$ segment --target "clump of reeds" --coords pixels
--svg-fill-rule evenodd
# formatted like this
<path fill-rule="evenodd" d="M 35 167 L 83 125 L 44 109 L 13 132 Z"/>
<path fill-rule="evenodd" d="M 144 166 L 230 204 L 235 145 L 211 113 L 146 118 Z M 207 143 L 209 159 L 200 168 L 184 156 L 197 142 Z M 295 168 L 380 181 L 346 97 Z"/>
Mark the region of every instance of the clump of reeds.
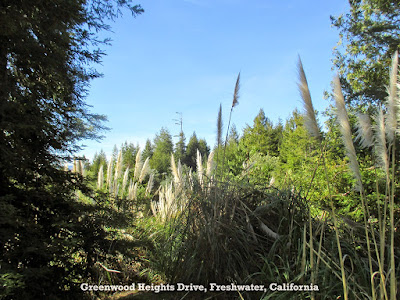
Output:
<path fill-rule="evenodd" d="M 101 190 L 103 188 L 104 178 L 103 165 L 101 165 L 98 172 L 97 189 Z"/>
<path fill-rule="evenodd" d="M 385 200 L 383 209 L 378 207 L 379 217 L 378 225 L 379 239 L 375 233 L 375 229 L 370 223 L 371 218 L 363 184 L 362 174 L 353 142 L 351 126 L 345 104 L 344 98 L 341 89 L 339 77 L 334 78 L 334 95 L 336 106 L 336 117 L 338 125 L 349 162 L 349 168 L 356 181 L 355 188 L 360 192 L 361 207 L 363 211 L 363 220 L 364 236 L 367 246 L 368 266 L 370 277 L 370 298 L 375 299 L 388 299 L 395 300 L 397 291 L 395 274 L 396 270 L 394 238 L 395 225 L 394 220 L 395 167 L 396 135 L 398 131 L 398 113 L 399 101 L 397 79 L 398 52 L 393 56 L 388 91 L 388 97 L 384 108 L 380 107 L 373 119 L 373 125 L 369 116 L 364 114 L 358 114 L 357 131 L 357 137 L 362 147 L 373 149 L 374 156 L 378 167 L 382 167 L 386 176 L 386 185 Z M 299 87 L 306 111 L 307 128 L 310 134 L 320 140 L 319 128 L 312 104 L 302 64 L 299 61 L 299 74 L 300 82 Z M 338 223 L 331 195 L 331 207 L 338 248 L 344 298 L 348 300 L 347 275 L 344 265 L 345 256 L 342 255 Z M 375 277 L 379 277 L 379 290 L 375 286 Z M 317 255 L 319 260 L 322 254 L 319 249 Z M 390 242 L 386 237 L 386 233 L 390 233 Z M 377 198 L 380 199 L 379 190 L 376 190 Z M 386 265 L 385 255 L 390 256 Z M 389 225 L 385 218 L 389 213 Z M 312 247 L 311 238 L 308 246 Z M 329 180 L 327 176 L 328 190 L 329 188 Z M 390 157 L 393 162 L 390 164 Z M 387 254 L 385 249 L 389 249 Z M 389 277 L 389 282 L 385 279 Z"/>
<path fill-rule="evenodd" d="M 117 204 L 117 207 L 132 207 L 134 201 L 138 200 L 138 192 L 146 177 L 150 174 L 149 180 L 145 189 L 145 196 L 149 197 L 154 183 L 154 175 L 151 170 L 148 157 L 143 163 L 140 148 L 136 155 L 134 173 L 131 177 L 131 168 L 128 166 L 124 166 L 122 150 L 119 151 L 114 170 L 113 165 L 113 161 L 111 158 L 107 166 L 107 178 L 105 188 L 105 192 L 108 193 L 111 204 Z M 103 176 L 103 165 L 101 165 L 99 171 L 98 176 L 97 189 L 102 189 L 104 180 Z"/>

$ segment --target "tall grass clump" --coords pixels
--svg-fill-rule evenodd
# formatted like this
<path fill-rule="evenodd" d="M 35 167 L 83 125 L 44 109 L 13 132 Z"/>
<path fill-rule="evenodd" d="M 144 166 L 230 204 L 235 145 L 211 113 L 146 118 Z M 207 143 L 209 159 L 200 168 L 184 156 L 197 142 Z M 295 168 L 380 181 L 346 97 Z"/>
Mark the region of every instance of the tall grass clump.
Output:
<path fill-rule="evenodd" d="M 104 178 L 104 164 L 100 165 L 97 177 L 97 192 L 101 193 L 107 196 L 109 204 L 116 209 L 127 209 L 138 212 L 145 209 L 142 204 L 150 210 L 150 194 L 153 188 L 154 180 L 154 175 L 149 163 L 149 157 L 143 163 L 140 149 L 138 149 L 133 170 L 132 170 L 130 166 L 124 163 L 122 150 L 119 151 L 114 167 L 113 159 L 110 159 L 107 165 L 106 178 Z M 146 201 L 149 203 L 140 203 L 140 200 Z M 147 183 L 144 182 L 147 177 L 149 178 Z"/>
<path fill-rule="evenodd" d="M 324 153 L 324 149 L 319 128 L 319 127 L 312 102 L 310 93 L 306 77 L 301 60 L 299 57 L 298 67 L 299 73 L 299 84 L 298 84 L 302 100 L 303 100 L 305 111 L 305 124 L 309 134 L 317 140 L 319 144 L 322 156 L 325 175 L 326 177 L 329 194 L 329 202 L 332 212 L 332 216 L 335 233 L 340 265 L 342 285 L 343 285 L 344 299 L 348 299 L 347 283 L 346 274 L 344 267 L 344 261 L 340 242 L 338 221 L 336 215 L 331 191 L 330 190 L 330 181 L 327 174 L 327 170 Z M 314 275 L 314 261 L 313 257 L 314 255 L 313 236 L 311 218 L 311 214 L 309 215 L 310 247 L 310 255 L 311 259 L 310 264 L 312 272 L 312 280 L 315 280 Z M 318 257 L 320 258 L 321 248 L 320 246 L 318 253 Z"/>
<path fill-rule="evenodd" d="M 374 299 L 397 299 L 397 288 L 396 271 L 399 276 L 399 263 L 394 242 L 396 227 L 395 219 L 396 167 L 396 137 L 399 131 L 398 124 L 399 116 L 398 112 L 399 100 L 397 78 L 398 53 L 396 52 L 393 57 L 387 98 L 384 107 L 380 107 L 372 118 L 366 115 L 358 114 L 357 135 L 361 148 L 371 148 L 376 163 L 374 167 L 383 169 L 386 190 L 382 196 L 377 183 L 382 180 L 376 171 L 376 189 L 378 221 L 374 222 L 374 217 L 370 211 L 371 204 L 368 199 L 364 185 L 362 172 L 353 140 L 353 135 L 351 126 L 340 84 L 339 77 L 334 78 L 334 92 L 336 120 L 341 134 L 344 147 L 349 163 L 349 169 L 355 180 L 355 188 L 359 193 L 360 205 L 362 212 L 363 220 L 361 224 L 351 222 L 352 228 L 348 228 L 342 218 L 337 215 L 331 192 L 329 188 L 331 178 L 326 177 L 330 197 L 331 215 L 336 238 L 340 267 L 344 299 L 359 298 L 361 293 L 363 298 Z M 324 150 L 318 127 L 301 62 L 299 62 L 300 84 L 300 89 L 306 112 L 307 128 L 311 136 L 317 137 L 321 144 L 321 153 L 325 170 Z M 318 260 L 325 260 L 323 248 L 327 243 L 320 238 L 316 254 Z M 368 281 L 360 274 L 366 272 L 370 275 Z M 309 240 L 310 253 L 313 252 L 313 243 Z M 312 228 L 310 222 L 309 232 L 312 236 Z M 383 207 L 381 207 L 380 199 L 384 199 Z M 317 264 L 316 272 L 320 272 Z M 358 268 L 357 273 L 352 269 Z M 346 234 L 351 230 L 351 235 Z M 333 259 L 332 255 L 327 258 Z"/>
<path fill-rule="evenodd" d="M 310 223 L 313 228 L 315 220 L 311 219 L 306 201 L 295 190 L 281 191 L 273 188 L 273 184 L 266 188 L 250 184 L 245 175 L 235 181 L 228 176 L 215 176 L 222 173 L 223 164 L 218 166 L 214 161 L 214 151 L 208 156 L 206 169 L 204 170 L 203 159 L 198 151 L 196 170 L 186 170 L 171 156 L 172 180 L 160 188 L 157 201 L 152 204 L 154 216 L 163 224 L 163 229 L 152 236 L 160 238 L 155 251 L 156 267 L 164 273 L 168 282 L 189 282 L 207 285 L 211 282 L 226 284 L 234 283 L 243 284 L 277 282 L 312 282 L 307 265 L 310 261 L 304 250 L 318 234 L 307 236 L 307 232 L 302 225 Z M 217 150 L 223 143 L 221 136 L 222 130 L 221 106 L 218 116 L 216 156 L 223 155 L 219 161 L 224 161 L 225 153 Z M 251 299 L 259 299 L 268 295 L 262 291 L 240 295 L 229 294 L 212 295 L 224 299 L 242 296 Z M 234 104 L 238 97 L 239 76 L 235 86 Z M 282 293 L 286 299 L 289 293 Z M 311 250 L 312 258 L 316 254 Z"/>

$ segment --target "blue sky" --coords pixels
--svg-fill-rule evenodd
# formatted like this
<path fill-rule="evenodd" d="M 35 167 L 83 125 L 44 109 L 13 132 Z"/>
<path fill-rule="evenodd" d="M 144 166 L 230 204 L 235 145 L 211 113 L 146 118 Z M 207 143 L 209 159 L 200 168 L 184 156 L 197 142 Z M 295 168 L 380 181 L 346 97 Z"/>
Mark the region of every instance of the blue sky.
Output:
<path fill-rule="evenodd" d="M 194 130 L 199 138 L 205 138 L 210 146 L 214 146 L 216 131 L 216 119 L 220 102 L 223 109 L 224 124 L 227 124 L 237 73 L 241 71 L 241 84 L 239 104 L 234 110 L 232 120 L 240 133 L 247 124 L 251 125 L 260 108 L 264 109 L 266 116 L 276 123 L 279 119 L 286 120 L 295 108 L 303 109 L 297 87 L 297 58 L 301 56 L 309 84 L 315 108 L 320 112 L 330 103 L 322 98 L 324 90 L 330 90 L 330 82 L 334 74 L 332 70 L 332 50 L 339 38 L 338 30 L 331 27 L 329 16 L 345 13 L 349 8 L 346 0 L 327 1 L 313 0 L 168 0 L 144 0 L 139 2 L 146 12 L 133 19 L 128 11 L 112 25 L 114 33 L 107 33 L 113 41 L 112 46 L 104 48 L 107 53 L 98 69 L 105 76 L 92 82 L 87 100 L 93 112 L 107 115 L 109 121 L 105 125 L 112 129 L 104 133 L 105 137 L 101 142 L 85 141 L 86 147 L 81 153 L 90 158 L 102 149 L 109 155 L 114 145 L 119 146 L 126 141 L 143 146 L 147 138 L 153 139 L 162 126 L 168 128 L 173 136 L 178 134 L 180 129 L 175 123 L 177 112 L 182 112 L 184 132 L 188 141 Z"/>

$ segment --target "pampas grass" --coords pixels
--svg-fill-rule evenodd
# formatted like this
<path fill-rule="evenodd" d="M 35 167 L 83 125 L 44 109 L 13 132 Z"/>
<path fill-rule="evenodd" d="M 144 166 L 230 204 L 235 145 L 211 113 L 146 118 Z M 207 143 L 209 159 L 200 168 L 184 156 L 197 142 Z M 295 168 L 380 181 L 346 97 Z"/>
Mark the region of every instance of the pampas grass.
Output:
<path fill-rule="evenodd" d="M 236 82 L 234 90 L 233 99 L 231 109 L 230 111 L 228 124 L 226 134 L 224 146 L 223 156 L 222 169 L 221 167 L 223 173 L 224 166 L 225 160 L 226 145 L 227 146 L 229 130 L 230 126 L 233 109 L 234 107 L 238 105 L 239 94 L 240 84 L 240 73 L 239 71 Z"/>
<path fill-rule="evenodd" d="M 375 128 L 376 143 L 375 144 L 375 153 L 377 158 L 380 165 L 384 167 L 385 172 L 388 179 L 389 173 L 389 169 L 390 167 L 388 153 L 386 137 L 386 133 L 385 118 L 384 113 L 382 107 L 380 107 L 376 116 L 374 117 L 376 125 L 374 126 Z"/>
<path fill-rule="evenodd" d="M 79 161 L 79 171 L 80 175 L 85 176 L 85 170 L 84 166 L 83 161 L 81 158 Z"/>
<path fill-rule="evenodd" d="M 141 151 L 142 150 L 138 149 L 135 162 L 134 179 L 137 180 L 139 179 L 141 170 L 142 168 Z"/>
<path fill-rule="evenodd" d="M 389 82 L 388 93 L 387 102 L 386 100 L 387 108 L 387 114 L 386 123 L 387 135 L 388 141 L 392 143 L 394 141 L 395 135 L 397 128 L 397 121 L 399 101 L 398 94 L 397 84 L 398 68 L 398 51 L 396 51 L 392 57 L 392 61 Z"/>
<path fill-rule="evenodd" d="M 202 188 L 204 187 L 203 182 L 203 170 L 202 157 L 200 152 L 197 148 L 196 162 L 197 168 L 197 174 L 200 185 Z"/>
<path fill-rule="evenodd" d="M 210 182 L 211 180 L 212 182 L 212 175 L 214 168 L 214 157 L 215 151 L 212 151 L 209 155 L 208 157 L 206 171 L 206 176 Z"/>
<path fill-rule="evenodd" d="M 149 159 L 150 159 L 148 156 L 142 166 L 138 180 L 139 183 L 142 183 L 145 178 L 149 173 L 150 172 Z"/>
<path fill-rule="evenodd" d="M 107 184 L 109 188 L 112 186 L 112 181 L 113 165 L 113 161 L 111 158 L 110 160 L 107 167 Z"/>
<path fill-rule="evenodd" d="M 362 148 L 368 148 L 373 146 L 374 144 L 374 140 L 371 122 L 370 116 L 366 114 L 358 113 L 357 114 L 357 130 L 356 135 L 357 133 L 356 140 L 360 140 Z"/>
<path fill-rule="evenodd" d="M 101 165 L 98 172 L 98 176 L 97 187 L 99 190 L 102 189 L 104 180 L 104 178 L 103 165 Z"/>
<path fill-rule="evenodd" d="M 125 192 L 128 181 L 129 171 L 129 167 L 127 167 L 124 173 L 123 179 L 122 186 L 121 196 L 123 196 Z"/>
<path fill-rule="evenodd" d="M 398 73 L 398 51 L 396 51 L 392 58 L 392 65 L 390 77 L 389 93 L 388 104 L 388 120 L 389 118 L 388 126 L 391 126 L 388 130 L 388 138 L 392 145 L 392 164 L 390 204 L 390 273 L 390 289 L 391 299 L 393 300 L 396 298 L 397 290 L 397 286 L 395 270 L 396 266 L 395 262 L 394 245 L 395 226 L 394 221 L 394 208 L 395 180 L 394 182 L 395 174 L 395 157 L 396 149 L 395 134 L 397 130 L 397 121 L 398 107 L 400 104 L 399 92 L 397 83 Z"/>
<path fill-rule="evenodd" d="M 222 104 L 220 104 L 220 107 L 218 112 L 217 123 L 217 147 L 221 146 L 222 144 L 222 132 L 223 128 L 222 113 Z"/>
<path fill-rule="evenodd" d="M 118 180 L 122 174 L 123 165 L 122 154 L 122 148 L 119 152 L 115 169 L 115 176 L 114 180 L 116 179 Z"/>
<path fill-rule="evenodd" d="M 77 173 L 77 162 L 75 158 L 73 161 L 73 166 L 72 171 L 73 173 Z"/>
<path fill-rule="evenodd" d="M 145 194 L 147 196 L 149 196 L 152 190 L 154 183 L 154 175 L 152 172 L 149 177 L 149 179 L 146 187 Z"/>
<path fill-rule="evenodd" d="M 347 280 L 344 265 L 344 259 L 342 253 L 342 249 L 340 241 L 338 222 L 333 201 L 327 170 L 324 153 L 324 148 L 323 148 L 317 120 L 313 106 L 309 89 L 304 70 L 300 58 L 299 59 L 298 67 L 299 77 L 299 87 L 300 93 L 305 109 L 306 128 L 311 136 L 315 137 L 319 143 L 322 157 L 325 175 L 327 182 L 328 191 L 329 195 L 333 221 L 340 264 L 342 285 L 343 285 L 344 299 L 347 300 L 348 296 Z M 313 233 L 311 216 L 311 212 L 309 212 L 310 247 L 310 263 L 313 267 L 314 254 L 313 243 Z M 318 254 L 318 258 L 320 254 L 321 247 L 319 247 Z M 314 272 L 312 266 L 312 278 L 314 278 Z M 343 100 L 343 109 L 345 110 Z M 313 293 L 311 298 L 314 298 Z"/>
<path fill-rule="evenodd" d="M 305 118 L 305 126 L 308 131 L 310 135 L 316 138 L 320 141 L 321 137 L 319 128 L 317 120 L 315 115 L 315 111 L 313 106 L 309 89 L 306 77 L 301 59 L 299 56 L 298 61 L 298 71 L 299 81 L 298 86 L 303 103 L 305 111 L 304 120 Z"/>
<path fill-rule="evenodd" d="M 338 76 L 336 76 L 333 81 L 334 85 L 334 95 L 336 106 L 336 112 L 337 122 L 339 126 L 340 131 L 342 135 L 342 138 L 350 164 L 350 168 L 356 180 L 356 186 L 358 190 L 362 190 L 362 183 L 360 170 L 359 165 L 357 159 L 356 153 L 352 139 L 351 127 L 347 112 L 345 106 L 344 98 L 341 89 L 340 80 Z"/>
<path fill-rule="evenodd" d="M 173 216 L 180 212 L 182 208 L 179 204 L 177 200 L 177 196 L 174 191 L 173 182 L 161 186 L 159 192 L 159 198 L 158 202 L 151 202 L 151 208 L 153 215 L 157 218 L 163 223 L 165 222 Z"/>
<path fill-rule="evenodd" d="M 130 186 L 129 184 L 128 196 L 128 200 L 132 200 L 130 201 L 136 200 L 137 195 L 138 183 L 136 182 L 131 181 Z"/>
<path fill-rule="evenodd" d="M 178 185 L 181 181 L 182 180 L 181 173 L 179 173 L 177 168 L 176 165 L 174 156 L 171 152 L 171 163 L 170 161 L 171 166 L 171 170 L 174 180 L 175 184 Z"/>

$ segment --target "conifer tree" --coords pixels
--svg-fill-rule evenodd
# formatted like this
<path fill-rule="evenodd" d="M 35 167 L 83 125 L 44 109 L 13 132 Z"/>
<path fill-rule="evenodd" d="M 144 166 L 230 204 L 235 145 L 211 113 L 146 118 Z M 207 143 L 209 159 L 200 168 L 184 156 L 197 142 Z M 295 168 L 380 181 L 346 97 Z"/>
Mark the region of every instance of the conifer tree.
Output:
<path fill-rule="evenodd" d="M 154 139 L 154 151 L 150 162 L 151 168 L 155 169 L 162 174 L 166 174 L 170 172 L 170 161 L 171 153 L 173 153 L 173 144 L 171 135 L 167 129 L 161 128 L 160 132 L 156 136 Z"/>
<path fill-rule="evenodd" d="M 391 60 L 391 56 L 399 49 L 400 41 L 400 2 L 389 0 L 354 0 L 349 2 L 350 8 L 350 12 L 336 17 L 331 16 L 332 24 L 340 31 L 340 39 L 334 51 L 334 63 L 340 74 L 340 80 L 346 101 L 355 105 L 368 105 L 370 106 L 382 103 L 387 96 L 386 86 L 388 85 L 388 76 Z"/>
<path fill-rule="evenodd" d="M 96 259 L 96 252 L 104 246 L 104 232 L 99 221 L 95 220 L 91 208 L 75 200 L 75 188 L 85 190 L 80 175 L 64 171 L 61 167 L 65 160 L 70 160 L 83 139 L 99 138 L 99 132 L 103 127 L 104 116 L 91 113 L 84 101 L 90 80 L 100 76 L 92 67 L 101 60 L 103 52 L 99 47 L 107 41 L 101 41 L 96 32 L 110 29 L 107 21 L 118 16 L 122 7 L 127 7 L 135 16 L 143 11 L 140 7 L 123 0 L 109 1 L 69 1 L 55 0 L 19 1 L 5 0 L 0 2 L 0 218 L 1 222 L 0 237 L 0 285 L 7 288 L 3 296 L 7 299 L 81 299 L 76 281 L 88 277 Z"/>

